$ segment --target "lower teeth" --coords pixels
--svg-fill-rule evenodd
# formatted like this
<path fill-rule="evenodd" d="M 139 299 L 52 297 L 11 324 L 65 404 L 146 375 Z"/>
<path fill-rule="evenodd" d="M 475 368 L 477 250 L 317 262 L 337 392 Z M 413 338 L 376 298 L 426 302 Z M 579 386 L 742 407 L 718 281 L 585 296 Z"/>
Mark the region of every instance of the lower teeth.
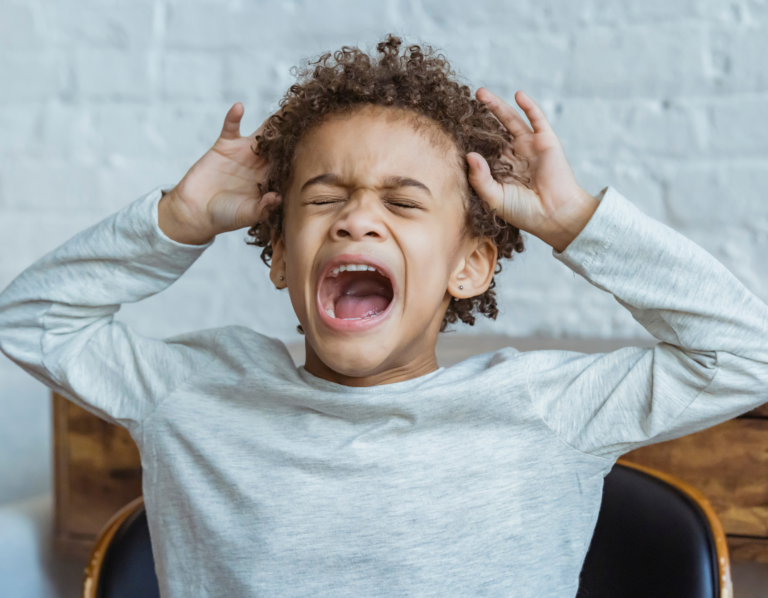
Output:
<path fill-rule="evenodd" d="M 378 315 L 378 312 L 371 312 L 362 317 L 356 318 L 338 318 L 346 321 L 350 321 L 364 319 L 376 316 Z M 333 309 L 329 309 L 325 312 L 332 318 L 337 319 L 335 313 Z"/>

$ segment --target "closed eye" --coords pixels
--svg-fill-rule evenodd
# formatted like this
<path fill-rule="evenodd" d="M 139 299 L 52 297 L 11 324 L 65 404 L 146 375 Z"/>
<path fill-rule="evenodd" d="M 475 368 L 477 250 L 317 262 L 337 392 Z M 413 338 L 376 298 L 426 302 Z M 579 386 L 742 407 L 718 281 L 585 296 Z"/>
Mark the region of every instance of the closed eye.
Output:
<path fill-rule="evenodd" d="M 411 209 L 420 208 L 420 204 L 414 202 L 406 201 L 395 201 L 387 200 L 386 202 L 388 206 L 396 208 Z"/>
<path fill-rule="evenodd" d="M 323 205 L 335 203 L 347 200 L 343 197 L 331 197 L 329 198 L 321 198 L 309 201 L 308 204 L 315 205 Z"/>
<path fill-rule="evenodd" d="M 325 205 L 344 201 L 348 198 L 342 197 L 333 197 L 329 198 L 319 198 L 306 202 L 311 205 Z M 406 209 L 419 208 L 418 204 L 412 202 L 402 201 L 391 201 L 387 200 L 386 203 L 390 206 Z"/>

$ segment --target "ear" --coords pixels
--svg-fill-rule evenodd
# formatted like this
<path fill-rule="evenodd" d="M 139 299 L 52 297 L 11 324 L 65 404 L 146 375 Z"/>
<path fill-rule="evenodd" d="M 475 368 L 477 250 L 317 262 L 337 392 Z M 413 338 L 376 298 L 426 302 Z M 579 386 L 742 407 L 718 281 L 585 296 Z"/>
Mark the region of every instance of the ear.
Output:
<path fill-rule="evenodd" d="M 461 299 L 477 296 L 488 290 L 496 269 L 498 251 L 496 246 L 491 239 L 484 237 L 469 242 L 464 256 L 460 259 L 459 263 L 450 278 L 447 291 L 454 297 Z"/>
<path fill-rule="evenodd" d="M 272 253 L 270 271 L 270 279 L 277 289 L 282 289 L 287 287 L 287 278 L 285 256 L 285 245 L 282 233 L 281 234 L 272 238 Z"/>

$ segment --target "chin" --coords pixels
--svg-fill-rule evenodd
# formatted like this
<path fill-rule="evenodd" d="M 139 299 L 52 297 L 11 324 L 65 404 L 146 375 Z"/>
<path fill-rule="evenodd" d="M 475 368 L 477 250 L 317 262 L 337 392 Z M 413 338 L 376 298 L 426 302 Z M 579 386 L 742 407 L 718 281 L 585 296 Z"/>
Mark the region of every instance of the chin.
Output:
<path fill-rule="evenodd" d="M 335 372 L 344 376 L 358 378 L 374 375 L 385 371 L 392 352 L 388 350 L 379 343 L 364 339 L 346 338 L 348 339 L 335 339 L 335 342 L 319 342 L 314 348 L 319 359 L 329 368 Z"/>

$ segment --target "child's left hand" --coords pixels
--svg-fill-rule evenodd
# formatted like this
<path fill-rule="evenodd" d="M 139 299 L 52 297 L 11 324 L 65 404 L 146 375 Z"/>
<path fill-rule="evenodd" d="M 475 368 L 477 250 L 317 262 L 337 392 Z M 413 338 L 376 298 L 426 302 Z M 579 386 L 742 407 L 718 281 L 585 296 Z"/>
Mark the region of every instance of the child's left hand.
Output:
<path fill-rule="evenodd" d="M 484 103 L 513 136 L 512 145 L 503 152 L 502 160 L 512 163 L 515 175 L 527 183 L 514 179 L 497 181 L 492 177 L 488 163 L 479 153 L 468 152 L 469 181 L 487 208 L 494 209 L 508 223 L 541 239 L 561 253 L 586 225 L 600 203 L 578 185 L 561 144 L 539 106 L 521 90 L 515 94 L 515 99 L 530 121 L 533 131 L 514 108 L 484 88 L 479 88 L 476 94 L 478 100 Z"/>

